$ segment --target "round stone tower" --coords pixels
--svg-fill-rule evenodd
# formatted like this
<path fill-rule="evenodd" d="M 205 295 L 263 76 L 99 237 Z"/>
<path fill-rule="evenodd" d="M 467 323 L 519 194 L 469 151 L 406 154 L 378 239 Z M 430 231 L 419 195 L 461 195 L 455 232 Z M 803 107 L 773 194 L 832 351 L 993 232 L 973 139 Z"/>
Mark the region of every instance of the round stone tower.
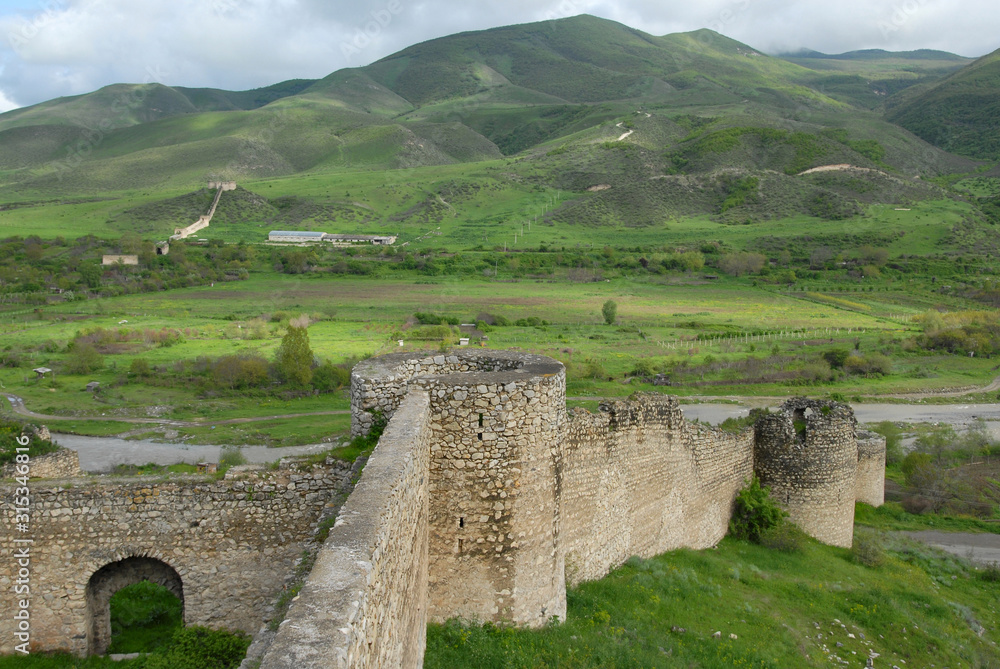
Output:
<path fill-rule="evenodd" d="M 515 352 L 468 350 L 435 356 L 396 354 L 365 361 L 356 367 L 352 376 L 352 428 L 359 433 L 367 430 L 373 410 L 390 416 L 410 388 L 426 391 L 430 399 L 432 439 L 429 479 L 429 612 L 432 620 L 459 616 L 467 619 L 505 621 L 528 626 L 542 625 L 553 616 L 565 617 L 565 569 L 558 543 L 559 512 L 556 468 L 562 424 L 565 419 L 565 368 L 558 361 L 542 356 Z"/>
<path fill-rule="evenodd" d="M 760 417 L 755 426 L 754 469 L 762 484 L 770 487 L 772 497 L 789 512 L 790 519 L 808 534 L 827 544 L 848 547 L 852 545 L 854 509 L 858 463 L 858 448 L 854 412 L 848 405 L 794 397 L 781 406 L 778 412 Z"/>

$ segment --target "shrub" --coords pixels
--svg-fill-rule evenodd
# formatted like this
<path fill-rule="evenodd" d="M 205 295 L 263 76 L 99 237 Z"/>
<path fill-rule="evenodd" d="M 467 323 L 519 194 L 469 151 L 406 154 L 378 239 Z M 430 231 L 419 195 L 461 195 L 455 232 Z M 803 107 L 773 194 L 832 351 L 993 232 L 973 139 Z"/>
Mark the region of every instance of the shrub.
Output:
<path fill-rule="evenodd" d="M 330 360 L 326 360 L 323 364 L 316 368 L 313 372 L 311 383 L 314 388 L 322 392 L 332 392 L 350 383 L 350 369 L 334 365 Z"/>
<path fill-rule="evenodd" d="M 143 358 L 136 358 L 130 363 L 129 372 L 134 375 L 145 378 L 150 376 L 152 372 L 149 362 Z"/>
<path fill-rule="evenodd" d="M 735 499 L 733 513 L 729 525 L 729 532 L 737 538 L 759 543 L 764 532 L 781 524 L 788 514 L 778 506 L 776 502 L 770 497 L 770 488 L 761 485 L 759 479 L 755 474 L 740 491 Z"/>
<path fill-rule="evenodd" d="M 797 552 L 803 549 L 807 540 L 807 535 L 794 523 L 783 521 L 777 525 L 766 530 L 761 534 L 759 544 L 767 548 L 784 552 Z"/>
<path fill-rule="evenodd" d="M 979 573 L 980 580 L 993 583 L 1000 581 L 1000 563 L 994 562 L 987 564 Z"/>
<path fill-rule="evenodd" d="M 855 531 L 851 551 L 851 555 L 855 562 L 870 567 L 877 567 L 885 562 L 885 552 L 883 547 L 885 543 L 885 538 L 880 532 L 858 527 Z"/>
<path fill-rule="evenodd" d="M 66 371 L 73 374 L 87 374 L 101 369 L 104 365 L 103 358 L 93 344 L 85 342 L 74 342 L 71 347 L 70 354 L 66 361 L 65 366 Z"/>
<path fill-rule="evenodd" d="M 275 357 L 275 362 L 279 376 L 293 386 L 305 386 L 311 382 L 313 354 L 310 346 L 308 334 L 305 327 L 297 327 L 290 324 Z"/>
<path fill-rule="evenodd" d="M 17 440 L 24 435 L 30 436 L 28 455 L 32 458 L 59 450 L 59 446 L 48 440 L 43 440 L 32 434 L 33 428 L 13 420 L 0 418 L 0 464 L 14 461 L 18 453 L 17 449 L 22 446 Z"/>
<path fill-rule="evenodd" d="M 268 380 L 268 361 L 256 353 L 244 352 L 221 357 L 211 367 L 213 379 L 217 384 L 231 389 L 257 387 L 265 384 Z"/>
<path fill-rule="evenodd" d="M 602 314 L 606 324 L 611 325 L 615 323 L 617 312 L 617 305 L 615 301 L 609 299 L 602 305 Z"/>
<path fill-rule="evenodd" d="M 241 449 L 237 446 L 224 446 L 221 451 L 219 466 L 219 470 L 223 471 L 231 467 L 246 464 L 247 460 Z"/>

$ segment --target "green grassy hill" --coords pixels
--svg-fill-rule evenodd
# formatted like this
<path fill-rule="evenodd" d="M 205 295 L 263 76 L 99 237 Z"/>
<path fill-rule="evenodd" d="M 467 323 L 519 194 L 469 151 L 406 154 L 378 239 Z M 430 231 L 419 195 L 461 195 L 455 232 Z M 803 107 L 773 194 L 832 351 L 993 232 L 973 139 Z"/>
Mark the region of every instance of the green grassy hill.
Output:
<path fill-rule="evenodd" d="M 685 215 L 709 216 L 724 222 L 759 222 L 801 214 L 837 220 L 857 215 L 870 204 L 896 204 L 942 196 L 938 188 L 914 180 L 972 171 L 977 164 L 936 148 L 882 117 L 876 104 L 898 89 L 911 99 L 967 60 L 938 52 L 856 52 L 834 56 L 812 53 L 778 59 L 708 30 L 662 36 L 649 35 L 616 22 L 585 16 L 459 34 L 415 45 L 365 67 L 338 71 L 318 81 L 294 80 L 252 91 L 237 92 L 152 85 L 118 85 L 0 115 L 0 202 L 100 195 L 129 200 L 107 208 L 106 229 L 169 230 L 191 216 L 174 210 L 173 198 L 202 187 L 206 179 L 223 178 L 244 182 L 308 175 L 334 185 L 356 171 L 422 170 L 420 181 L 431 185 L 403 209 L 384 211 L 381 222 L 441 219 L 450 215 L 436 184 L 453 178 L 446 166 L 511 159 L 506 169 L 520 198 L 548 190 L 565 191 L 549 219 L 573 225 L 644 227 Z M 248 234 L 285 218 L 250 206 L 230 213 L 226 221 Z M 811 168 L 842 164 L 870 171 L 822 177 L 798 176 Z M 317 207 L 326 207 L 332 199 L 322 194 L 311 196 Z M 128 212 L 149 203 L 153 212 Z M 362 206 L 379 208 L 376 201 L 362 199 Z M 478 211 L 452 215 L 478 219 Z"/>
<path fill-rule="evenodd" d="M 982 58 L 918 95 L 908 97 L 889 110 L 887 118 L 910 130 L 925 140 L 949 151 L 971 157 L 994 160 L 1000 159 L 1000 49 Z"/>

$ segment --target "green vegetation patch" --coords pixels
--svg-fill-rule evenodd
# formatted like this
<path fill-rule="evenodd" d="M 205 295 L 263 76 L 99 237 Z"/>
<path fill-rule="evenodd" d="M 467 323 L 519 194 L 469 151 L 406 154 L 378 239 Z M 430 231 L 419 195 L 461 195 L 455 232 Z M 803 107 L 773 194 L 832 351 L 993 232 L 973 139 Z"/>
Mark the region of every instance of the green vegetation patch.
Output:
<path fill-rule="evenodd" d="M 825 667 L 838 660 L 862 666 L 871 651 L 880 653 L 879 664 L 957 666 L 987 666 L 1000 660 L 995 644 L 996 631 L 982 626 L 990 619 L 1000 585 L 984 580 L 959 560 L 912 543 L 881 538 L 888 547 L 880 567 L 866 567 L 849 551 L 804 539 L 796 550 L 775 550 L 727 537 L 712 551 L 677 550 L 648 560 L 635 558 L 600 581 L 586 583 L 569 591 L 567 620 L 535 631 L 492 624 L 475 625 L 454 621 L 429 627 L 426 667 L 602 667 Z"/>

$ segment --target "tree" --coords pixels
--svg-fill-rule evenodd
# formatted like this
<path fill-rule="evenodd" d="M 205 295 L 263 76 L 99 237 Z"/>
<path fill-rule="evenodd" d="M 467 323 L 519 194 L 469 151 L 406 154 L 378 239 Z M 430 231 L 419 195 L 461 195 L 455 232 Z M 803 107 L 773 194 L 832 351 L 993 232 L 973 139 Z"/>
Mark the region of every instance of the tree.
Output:
<path fill-rule="evenodd" d="M 279 376 L 287 382 L 295 386 L 304 386 L 310 383 L 313 374 L 312 369 L 313 354 L 310 347 L 308 335 L 306 328 L 289 325 L 288 329 L 276 354 L 275 362 Z"/>
<path fill-rule="evenodd" d="M 68 357 L 65 364 L 67 372 L 75 374 L 87 374 L 101 369 L 104 365 L 103 358 L 93 344 L 85 342 L 74 342 L 71 346 Z"/>
<path fill-rule="evenodd" d="M 615 301 L 609 299 L 602 305 L 602 313 L 606 324 L 611 325 L 615 323 L 617 312 L 617 305 Z"/>

